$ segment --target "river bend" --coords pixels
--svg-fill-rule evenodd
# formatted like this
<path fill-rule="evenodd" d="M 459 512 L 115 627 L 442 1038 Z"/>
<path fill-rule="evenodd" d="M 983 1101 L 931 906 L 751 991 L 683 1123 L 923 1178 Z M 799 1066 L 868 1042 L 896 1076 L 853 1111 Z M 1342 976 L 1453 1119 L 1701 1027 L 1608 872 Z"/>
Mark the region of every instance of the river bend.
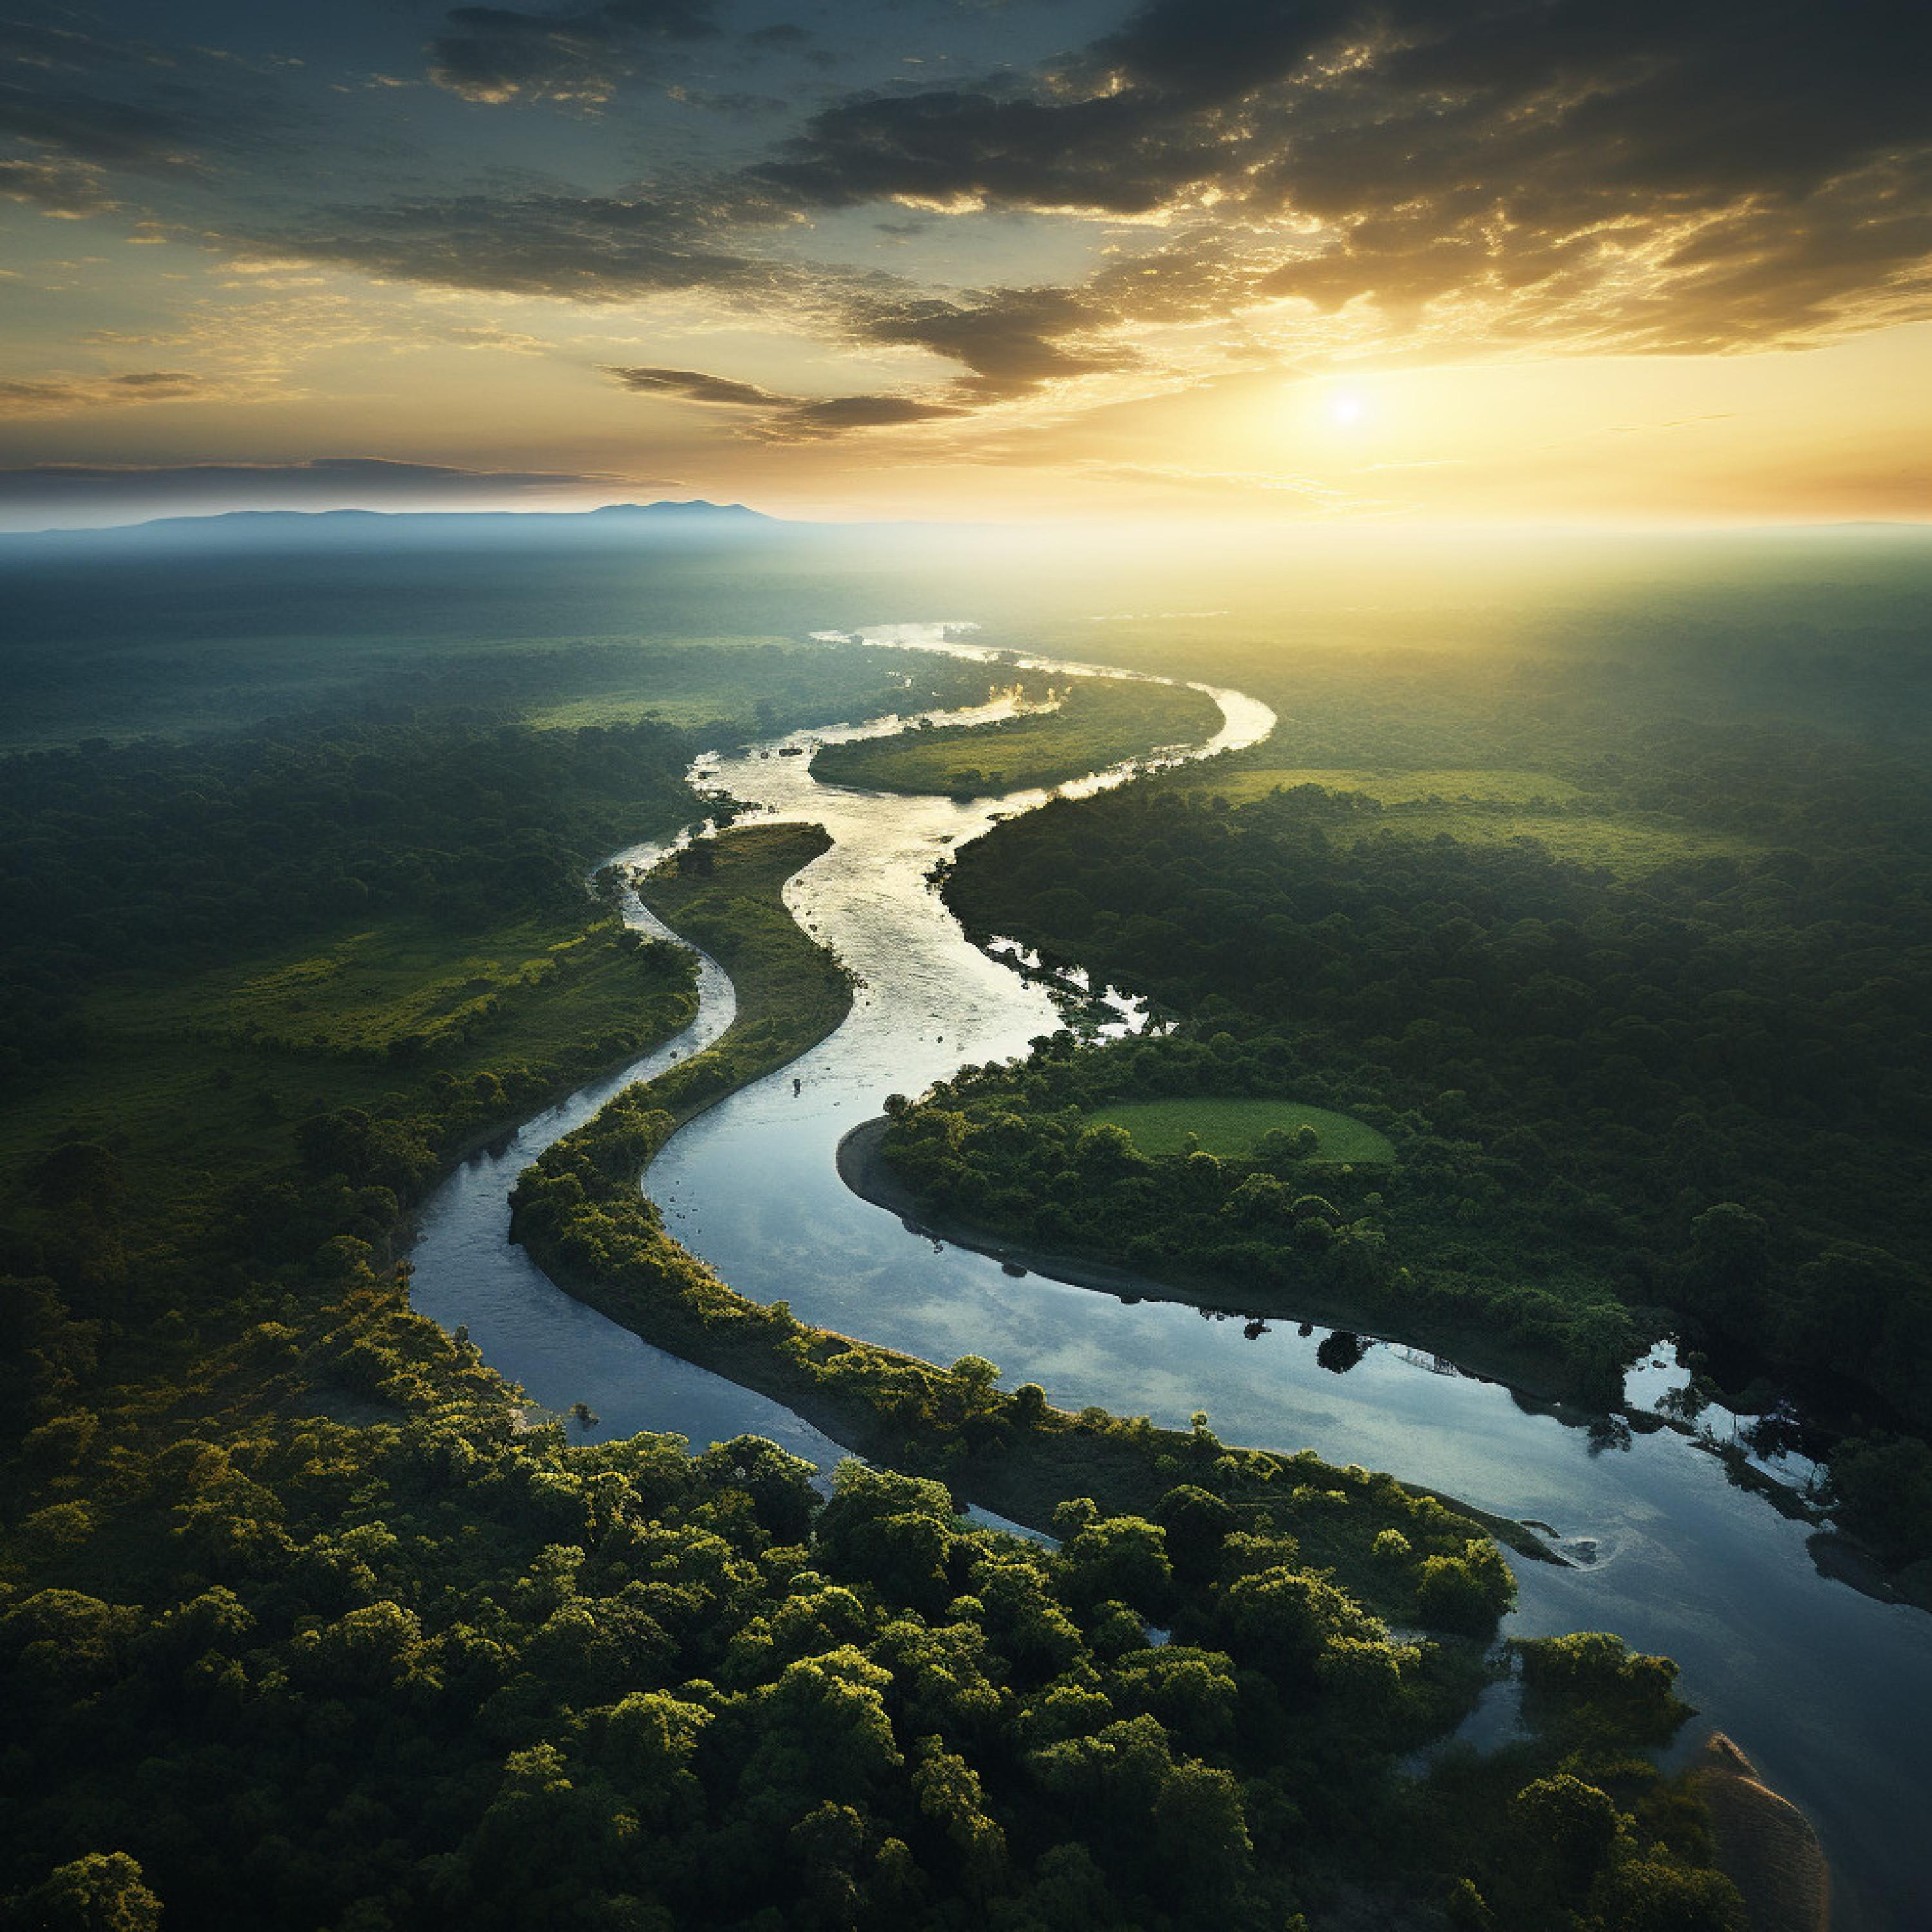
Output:
<path fill-rule="evenodd" d="M 1606 1439 L 1418 1352 L 1378 1344 L 1346 1375 L 1318 1364 L 1322 1329 L 1272 1322 L 1261 1333 L 1174 1302 L 1124 1303 L 925 1238 L 844 1189 L 834 1167 L 837 1142 L 896 1091 L 914 1095 L 965 1063 L 1011 1056 L 1062 1022 L 1049 989 L 968 943 L 928 878 L 952 849 L 1047 797 L 1038 790 L 978 801 L 880 794 L 822 784 L 781 748 L 892 731 L 904 722 L 892 718 L 700 759 L 699 777 L 758 808 L 750 816 L 822 824 L 834 844 L 788 884 L 790 910 L 860 976 L 848 1018 L 804 1058 L 703 1114 L 674 1138 L 649 1174 L 671 1232 L 740 1292 L 761 1302 L 786 1298 L 798 1317 L 940 1362 L 975 1352 L 1072 1409 L 1094 1403 L 1177 1427 L 1202 1406 L 1223 1438 L 1387 1469 L 1502 1514 L 1551 1525 L 1575 1567 L 1519 1562 L 1515 1635 L 1603 1628 L 1680 1661 L 1682 1693 L 1701 1711 L 1678 1750 L 1720 1725 L 1817 1826 L 1834 1869 L 1834 1923 L 1844 1932 L 1916 1927 L 1932 1876 L 1922 1838 L 1924 1796 L 1932 1789 L 1932 1618 L 1821 1578 L 1804 1550 L 1805 1529 L 1729 1483 L 1721 1462 L 1673 1432 Z M 584 1400 L 600 1418 L 592 1436 L 670 1429 L 702 1444 L 754 1430 L 827 1468 L 839 1447 L 788 1410 L 661 1352 L 558 1290 L 508 1238 L 508 1193 L 522 1168 L 619 1090 L 716 1038 L 734 1010 L 728 980 L 704 960 L 698 1021 L 676 1040 L 580 1091 L 460 1168 L 424 1205 L 412 1250 L 414 1304 L 449 1328 L 464 1324 L 488 1360 L 552 1409 Z M 1223 709 L 1222 730 L 1192 756 L 1257 742 L 1276 722 L 1256 700 L 1205 686 Z M 902 625 L 865 632 L 871 643 L 1012 660 L 970 644 L 968 626 Z M 647 932 L 666 930 L 632 896 L 625 916 Z M 1135 1004 L 1114 1000 L 1114 1030 L 1142 1023 Z M 1117 770 L 1064 789 L 1089 790 L 1129 775 Z M 661 849 L 643 846 L 620 860 L 648 866 Z"/>

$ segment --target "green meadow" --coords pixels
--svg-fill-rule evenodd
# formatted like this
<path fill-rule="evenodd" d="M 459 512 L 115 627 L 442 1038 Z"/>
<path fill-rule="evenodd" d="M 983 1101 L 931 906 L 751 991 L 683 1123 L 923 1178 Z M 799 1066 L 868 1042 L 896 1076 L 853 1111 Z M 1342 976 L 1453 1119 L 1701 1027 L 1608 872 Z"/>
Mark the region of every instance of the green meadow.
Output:
<path fill-rule="evenodd" d="M 1616 808 L 1570 781 L 1546 772 L 1503 767 L 1433 768 L 1405 770 L 1268 766 L 1220 771 L 1207 788 L 1183 775 L 1173 782 L 1189 789 L 1208 789 L 1236 806 L 1246 806 L 1305 785 L 1360 794 L 1376 800 L 1384 809 L 1361 827 L 1366 836 L 1385 830 L 1408 837 L 1450 837 L 1465 844 L 1496 845 L 1526 838 L 1534 840 L 1556 858 L 1630 876 L 1717 856 L 1744 857 L 1761 850 L 1759 842 L 1741 834 L 1690 826 L 1661 814 Z"/>
<path fill-rule="evenodd" d="M 1318 1147 L 1311 1158 L 1326 1163 L 1393 1164 L 1396 1156 L 1393 1144 L 1384 1135 L 1346 1114 L 1292 1101 L 1245 1097 L 1184 1097 L 1119 1102 L 1091 1111 L 1090 1123 L 1124 1128 L 1142 1152 L 1154 1157 L 1177 1154 L 1187 1149 L 1190 1135 L 1200 1150 L 1223 1157 L 1251 1156 L 1268 1132 L 1279 1130 L 1291 1135 L 1305 1126 L 1316 1132 Z"/>

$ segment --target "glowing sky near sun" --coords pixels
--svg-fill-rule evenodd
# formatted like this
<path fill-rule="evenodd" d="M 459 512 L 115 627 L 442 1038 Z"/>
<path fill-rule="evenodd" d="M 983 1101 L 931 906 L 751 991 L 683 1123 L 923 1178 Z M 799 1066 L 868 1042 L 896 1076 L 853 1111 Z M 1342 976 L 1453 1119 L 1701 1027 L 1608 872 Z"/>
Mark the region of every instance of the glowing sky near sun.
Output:
<path fill-rule="evenodd" d="M 530 8 L 106 0 L 92 8 L 37 5 L 0 26 L 0 518 L 14 525 L 248 506 L 576 506 L 642 495 L 706 495 L 798 515 L 1723 522 L 1924 518 L 1932 490 L 1932 57 L 1923 10 L 1894 6 L 1405 0 L 1388 4 L 941 0 L 568 0 Z"/>

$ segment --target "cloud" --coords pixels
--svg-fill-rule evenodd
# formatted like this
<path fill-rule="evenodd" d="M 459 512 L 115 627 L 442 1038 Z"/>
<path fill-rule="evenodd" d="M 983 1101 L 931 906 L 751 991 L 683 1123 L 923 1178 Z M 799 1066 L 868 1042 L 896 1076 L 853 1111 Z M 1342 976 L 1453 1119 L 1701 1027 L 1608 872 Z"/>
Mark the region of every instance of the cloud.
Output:
<path fill-rule="evenodd" d="M 141 371 L 102 376 L 52 376 L 42 379 L 0 380 L 0 416 L 67 412 L 81 409 L 204 398 L 218 392 L 216 386 L 200 376 L 182 371 Z"/>
<path fill-rule="evenodd" d="M 176 174 L 195 168 L 194 135 L 188 122 L 174 112 L 74 92 L 60 92 L 8 82 L 0 84 L 0 136 L 18 142 L 34 152 L 92 166 L 152 176 Z"/>
<path fill-rule="evenodd" d="M 956 386 L 960 400 L 988 403 L 1025 394 L 1052 381 L 1132 365 L 1134 352 L 1118 344 L 1082 344 L 1078 339 L 1100 328 L 1112 318 L 1082 295 L 1058 288 L 1024 288 L 982 292 L 957 299 L 855 296 L 847 306 L 848 326 L 855 338 L 872 344 L 922 348 L 963 364 L 970 374 Z"/>
<path fill-rule="evenodd" d="M 610 98 L 619 82 L 636 69 L 643 52 L 652 42 L 700 40 L 718 34 L 711 0 L 605 0 L 605 4 L 568 15 L 542 15 L 489 6 L 460 7 L 446 16 L 450 30 L 430 44 L 431 81 L 472 101 L 500 104 L 522 98 L 598 105 Z"/>
<path fill-rule="evenodd" d="M 1932 310 L 1932 91 L 1923 88 L 1932 16 L 1877 0 L 1819 9 L 1731 0 L 1148 0 L 1110 32 L 1027 74 L 847 95 L 808 115 L 775 150 L 700 173 L 689 157 L 743 149 L 680 116 L 686 170 L 596 194 L 472 170 L 460 189 L 428 185 L 168 230 L 274 260 L 347 269 L 382 280 L 600 305 L 686 296 L 851 349 L 922 352 L 955 371 L 916 394 L 800 398 L 691 370 L 610 368 L 633 392 L 745 412 L 752 434 L 784 439 L 890 428 L 1041 398 L 1054 404 L 1195 380 L 1234 334 L 1270 353 L 1700 352 L 1827 338 Z M 711 0 L 568 0 L 554 14 L 472 5 L 447 14 L 434 52 L 437 82 L 476 101 L 601 100 L 629 73 L 719 34 Z M 79 92 L 0 100 L 25 153 L 0 166 L 0 191 L 62 213 L 109 205 L 105 170 L 182 168 L 199 152 L 166 100 L 125 122 Z M 984 229 L 950 250 L 947 224 L 1017 210 L 1060 217 L 1099 266 L 1061 286 L 953 286 L 807 258 L 815 224 L 860 206 L 902 216 L 886 232 L 922 244 L 894 260 L 983 260 Z M 1198 325 L 1212 325 L 1223 346 L 1166 346 Z M 798 45 L 795 34 L 762 29 L 741 46 Z"/>
<path fill-rule="evenodd" d="M 754 169 L 755 177 L 809 206 L 836 209 L 884 199 L 955 213 L 992 206 L 1095 214 L 1145 214 L 1166 206 L 1185 185 L 1209 179 L 1220 160 L 1210 130 L 1190 131 L 1184 117 L 1124 94 L 1069 102 L 943 90 L 845 100 L 814 115 L 776 160 Z"/>
<path fill-rule="evenodd" d="M 314 510 L 350 507 L 413 508 L 488 504 L 507 508 L 608 491 L 686 488 L 675 480 L 595 472 L 492 470 L 367 457 L 325 457 L 286 463 L 131 466 L 35 465 L 0 470 L 0 513 L 16 523 L 34 518 L 92 521 L 181 514 L 208 514 L 232 508 Z"/>
<path fill-rule="evenodd" d="M 761 433 L 766 441 L 809 440 L 856 429 L 897 427 L 967 413 L 958 406 L 902 396 L 859 394 L 814 400 L 800 400 L 762 426 Z"/>
<path fill-rule="evenodd" d="M 604 365 L 603 372 L 632 393 L 756 411 L 751 432 L 758 440 L 774 442 L 818 440 L 854 430 L 898 427 L 967 412 L 956 405 L 904 395 L 859 394 L 818 399 L 778 394 L 757 386 L 695 370 Z"/>
<path fill-rule="evenodd" d="M 43 155 L 30 155 L 0 160 L 0 196 L 39 208 L 49 215 L 79 219 L 104 212 L 118 205 L 107 187 L 104 170 L 85 163 Z"/>
<path fill-rule="evenodd" d="M 170 51 L 42 25 L 0 20 L 0 194 L 56 215 L 76 218 L 118 212 L 140 214 L 123 197 L 132 190 L 176 184 L 206 189 L 224 167 L 247 154 L 258 171 L 303 118 L 269 74 L 288 63 L 272 58 L 252 63 L 207 46 Z"/>
<path fill-rule="evenodd" d="M 1702 349 L 1925 311 L 1932 170 L 1932 14 L 1874 0 L 1818 10 L 1724 0 L 1644 0 L 1610 9 L 1594 0 L 1306 0 L 1203 8 L 1190 0 L 1152 0 L 1119 28 L 1018 88 L 939 89 L 846 99 L 815 115 L 758 178 L 808 208 L 890 200 L 944 213 L 999 208 L 1138 218 L 1206 231 L 1180 284 L 1137 289 L 1122 271 L 1104 277 L 1114 322 L 1294 298 L 1330 311 L 1366 298 L 1399 324 L 1433 303 L 1486 308 L 1508 337 L 1531 326 L 1600 346 Z"/>
<path fill-rule="evenodd" d="M 765 407 L 782 404 L 788 400 L 755 386 L 692 370 L 660 368 L 603 365 L 602 371 L 632 392 L 707 404 Z"/>
<path fill-rule="evenodd" d="M 597 304 L 620 303 L 653 293 L 706 286 L 756 294 L 770 287 L 780 272 L 711 239 L 722 223 L 722 212 L 670 195 L 641 191 L 634 196 L 578 196 L 548 190 L 494 196 L 480 193 L 331 207 L 278 226 L 236 231 L 226 241 L 272 257 L 350 268 L 380 278 Z"/>

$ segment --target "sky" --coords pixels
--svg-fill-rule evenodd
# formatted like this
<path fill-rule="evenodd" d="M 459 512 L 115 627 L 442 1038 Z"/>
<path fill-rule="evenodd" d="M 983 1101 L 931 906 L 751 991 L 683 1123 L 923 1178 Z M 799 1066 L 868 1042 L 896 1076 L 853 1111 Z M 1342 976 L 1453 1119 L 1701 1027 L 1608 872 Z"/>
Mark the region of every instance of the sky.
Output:
<path fill-rule="evenodd" d="M 450 8 L 411 0 L 124 0 L 6 11 L 0 0 L 0 522 L 26 528 L 238 508 L 579 508 L 616 500 L 700 496 L 806 518 L 1702 525 L 1924 520 L 1932 513 L 1932 8 L 1876 0 L 591 0 Z"/>

